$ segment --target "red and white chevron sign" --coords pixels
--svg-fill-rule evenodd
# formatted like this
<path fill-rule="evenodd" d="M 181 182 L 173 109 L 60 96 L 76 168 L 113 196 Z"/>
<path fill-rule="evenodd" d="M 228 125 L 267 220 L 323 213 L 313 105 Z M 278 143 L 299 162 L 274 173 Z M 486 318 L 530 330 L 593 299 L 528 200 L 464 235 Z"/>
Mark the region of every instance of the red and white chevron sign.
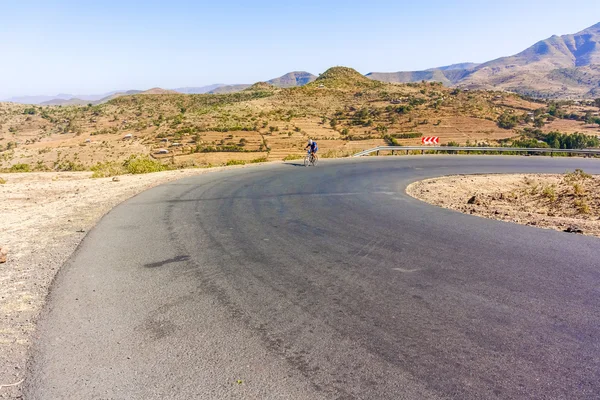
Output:
<path fill-rule="evenodd" d="M 422 144 L 439 144 L 439 137 L 422 137 Z"/>

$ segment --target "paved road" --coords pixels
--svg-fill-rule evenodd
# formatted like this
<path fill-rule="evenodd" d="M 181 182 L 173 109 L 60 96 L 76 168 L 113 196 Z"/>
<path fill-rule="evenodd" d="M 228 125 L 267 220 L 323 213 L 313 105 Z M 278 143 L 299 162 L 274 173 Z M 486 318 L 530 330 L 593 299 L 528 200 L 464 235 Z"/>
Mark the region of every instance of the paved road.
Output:
<path fill-rule="evenodd" d="M 598 239 L 483 219 L 427 205 L 404 194 L 407 183 L 424 178 L 454 173 L 487 172 L 561 172 L 578 167 L 600 174 L 598 160 L 521 157 L 432 156 L 364 159 L 324 162 L 318 168 L 303 168 L 292 164 L 263 166 L 189 178 L 148 190 L 114 209 L 92 230 L 57 278 L 38 333 L 26 389 L 27 399 L 514 399 L 600 399 L 600 243 Z"/>

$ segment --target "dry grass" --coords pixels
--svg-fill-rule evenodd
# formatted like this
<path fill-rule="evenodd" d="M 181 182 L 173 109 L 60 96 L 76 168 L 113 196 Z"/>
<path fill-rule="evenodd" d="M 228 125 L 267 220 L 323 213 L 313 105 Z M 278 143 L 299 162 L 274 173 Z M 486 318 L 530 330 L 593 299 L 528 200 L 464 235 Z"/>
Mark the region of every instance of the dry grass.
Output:
<path fill-rule="evenodd" d="M 593 176 L 579 170 L 561 175 L 498 175 L 454 176 L 432 179 L 413 184 L 407 190 L 409 194 L 428 202 L 467 213 L 524 224 L 560 230 L 576 226 L 582 229 L 585 234 L 600 236 L 600 176 Z"/>
<path fill-rule="evenodd" d="M 384 144 L 384 136 L 418 131 L 426 136 L 439 136 L 442 143 L 448 142 L 497 144 L 501 140 L 516 137 L 521 129 L 534 126 L 526 122 L 510 130 L 499 128 L 495 121 L 504 113 L 521 115 L 547 106 L 525 100 L 513 94 L 483 91 L 461 92 L 430 83 L 401 85 L 373 82 L 348 69 L 338 69 L 303 87 L 280 89 L 258 85 L 240 93 L 217 95 L 152 94 L 123 96 L 98 106 L 35 107 L 4 103 L 0 104 L 0 169 L 8 169 L 17 164 L 27 164 L 31 170 L 68 170 L 89 169 L 96 164 L 108 162 L 123 163 L 132 155 L 148 156 L 172 165 L 224 165 L 230 160 L 249 161 L 264 157 L 270 160 L 280 160 L 291 154 L 300 154 L 308 138 L 318 140 L 322 153 L 345 154 Z M 556 129 L 569 133 L 577 131 L 598 135 L 598 126 L 573 120 L 553 119 L 542 128 L 543 132 Z M 564 106 L 566 111 L 583 114 L 594 110 L 578 106 Z M 420 144 L 420 138 L 396 139 L 402 145 Z M 156 154 L 163 148 L 168 150 L 169 154 Z"/>

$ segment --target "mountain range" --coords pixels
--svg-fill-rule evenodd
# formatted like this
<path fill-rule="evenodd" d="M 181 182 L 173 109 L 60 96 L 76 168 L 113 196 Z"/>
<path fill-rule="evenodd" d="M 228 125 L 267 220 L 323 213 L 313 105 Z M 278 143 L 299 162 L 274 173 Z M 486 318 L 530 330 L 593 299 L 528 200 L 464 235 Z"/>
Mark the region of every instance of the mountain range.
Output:
<path fill-rule="evenodd" d="M 455 86 L 467 89 L 491 89 L 508 91 L 540 98 L 589 98 L 600 97 L 600 22 L 578 33 L 560 36 L 555 35 L 539 42 L 515 55 L 501 58 L 480 64 L 468 62 L 419 71 L 373 72 L 364 75 L 373 80 L 394 83 L 405 83 L 425 81 L 436 81 L 448 86 Z M 123 95 L 150 93 L 219 94 L 238 92 L 248 88 L 251 84 L 215 84 L 201 87 L 187 87 L 165 90 L 156 88 L 149 91 L 116 91 L 98 95 L 71 95 L 14 97 L 5 101 L 30 104 L 51 105 L 61 105 L 98 104 Z M 305 71 L 295 71 L 267 81 L 271 85 L 282 88 L 302 86 L 316 80 L 317 76 Z"/>
<path fill-rule="evenodd" d="M 366 75 L 372 79 L 393 82 L 438 81 L 450 86 L 457 86 L 472 89 L 499 89 L 542 98 L 587 98 L 600 96 L 600 23 L 577 33 L 560 36 L 555 35 L 539 42 L 515 55 L 501 58 L 480 64 L 467 63 L 421 71 L 386 73 L 371 73 Z"/>

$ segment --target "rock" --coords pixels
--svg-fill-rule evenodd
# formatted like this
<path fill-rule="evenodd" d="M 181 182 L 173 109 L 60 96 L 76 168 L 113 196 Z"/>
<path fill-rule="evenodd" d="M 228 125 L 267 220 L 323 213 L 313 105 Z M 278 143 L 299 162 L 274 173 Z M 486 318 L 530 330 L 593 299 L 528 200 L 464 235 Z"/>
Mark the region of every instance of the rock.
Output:
<path fill-rule="evenodd" d="M 580 228 L 576 226 L 570 226 L 566 228 L 568 229 L 563 230 L 565 231 L 564 232 L 570 233 L 583 234 L 583 230 Z"/>
<path fill-rule="evenodd" d="M 478 204 L 478 199 L 476 195 L 472 196 L 468 201 L 467 204 Z"/>
<path fill-rule="evenodd" d="M 0 247 L 0 263 L 5 263 L 7 262 L 7 258 L 8 250 L 6 247 Z"/>
<path fill-rule="evenodd" d="M 112 181 L 115 182 L 119 182 L 120 180 L 121 179 L 117 176 L 116 176 L 112 178 Z"/>

